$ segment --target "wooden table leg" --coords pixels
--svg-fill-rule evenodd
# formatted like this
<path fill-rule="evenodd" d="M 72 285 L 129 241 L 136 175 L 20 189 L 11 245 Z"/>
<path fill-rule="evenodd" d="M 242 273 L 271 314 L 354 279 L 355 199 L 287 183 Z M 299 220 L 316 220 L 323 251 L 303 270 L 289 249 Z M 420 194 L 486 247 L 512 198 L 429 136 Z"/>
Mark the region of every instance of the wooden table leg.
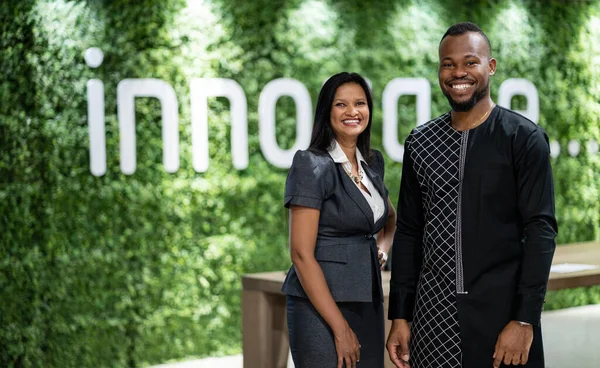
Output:
<path fill-rule="evenodd" d="M 285 368 L 287 364 L 287 355 L 289 348 L 289 344 L 285 319 L 285 296 L 250 290 L 243 290 L 242 295 L 242 324 L 243 346 L 243 368 Z"/>
<path fill-rule="evenodd" d="M 285 368 L 287 367 L 289 352 L 289 337 L 287 325 L 286 310 L 286 303 L 285 296 L 271 295 L 274 298 L 273 303 L 274 308 L 273 319 L 273 336 L 274 340 L 273 343 L 275 356 L 274 360 L 276 363 L 276 368 Z"/>

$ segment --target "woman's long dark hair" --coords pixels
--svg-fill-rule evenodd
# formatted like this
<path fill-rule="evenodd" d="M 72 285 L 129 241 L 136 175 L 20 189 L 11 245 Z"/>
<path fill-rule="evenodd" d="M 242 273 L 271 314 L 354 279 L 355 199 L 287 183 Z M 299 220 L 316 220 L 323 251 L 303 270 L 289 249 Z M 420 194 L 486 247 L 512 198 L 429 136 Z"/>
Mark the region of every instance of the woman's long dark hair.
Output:
<path fill-rule="evenodd" d="M 331 126 L 330 116 L 333 103 L 337 89 L 343 84 L 352 83 L 360 85 L 365 93 L 369 110 L 369 120 L 366 129 L 358 136 L 357 147 L 367 161 L 371 162 L 370 134 L 372 122 L 373 110 L 373 103 L 370 90 L 364 78 L 356 73 L 341 72 L 329 78 L 322 87 L 318 99 L 315 114 L 314 122 L 309 150 L 321 152 L 325 152 L 331 148 L 335 135 Z"/>

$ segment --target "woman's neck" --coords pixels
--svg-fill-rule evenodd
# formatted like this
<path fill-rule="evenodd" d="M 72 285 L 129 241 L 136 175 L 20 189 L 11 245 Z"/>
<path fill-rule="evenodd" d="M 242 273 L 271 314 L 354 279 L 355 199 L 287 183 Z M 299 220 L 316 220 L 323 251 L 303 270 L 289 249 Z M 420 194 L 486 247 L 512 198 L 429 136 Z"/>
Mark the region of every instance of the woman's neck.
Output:
<path fill-rule="evenodd" d="M 347 140 L 336 138 L 336 140 L 338 144 L 352 165 L 352 166 L 358 168 L 356 155 L 357 143 L 357 139 L 351 140 Z"/>

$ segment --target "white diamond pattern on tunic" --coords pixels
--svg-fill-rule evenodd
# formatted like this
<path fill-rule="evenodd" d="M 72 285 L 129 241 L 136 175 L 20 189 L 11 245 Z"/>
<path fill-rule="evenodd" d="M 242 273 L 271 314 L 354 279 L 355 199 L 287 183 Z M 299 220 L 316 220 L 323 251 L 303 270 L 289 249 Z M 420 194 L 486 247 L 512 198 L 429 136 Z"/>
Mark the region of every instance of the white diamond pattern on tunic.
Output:
<path fill-rule="evenodd" d="M 461 341 L 456 302 L 457 280 L 457 247 L 461 246 L 456 236 L 458 204 L 460 184 L 461 145 L 466 143 L 467 132 L 460 132 L 453 129 L 450 124 L 450 115 L 446 114 L 429 123 L 416 129 L 407 141 L 417 178 L 421 188 L 426 222 L 423 243 L 423 261 L 416 300 L 410 347 L 412 368 L 461 368 Z M 462 280 L 462 273 L 458 278 Z"/>

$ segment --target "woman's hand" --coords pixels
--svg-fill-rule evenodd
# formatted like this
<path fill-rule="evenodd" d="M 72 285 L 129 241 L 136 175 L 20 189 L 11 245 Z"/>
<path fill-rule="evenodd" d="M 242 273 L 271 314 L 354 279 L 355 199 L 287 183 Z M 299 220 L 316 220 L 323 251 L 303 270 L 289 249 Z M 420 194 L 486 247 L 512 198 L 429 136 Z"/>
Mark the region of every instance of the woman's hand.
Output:
<path fill-rule="evenodd" d="M 334 330 L 334 337 L 338 361 L 337 368 L 341 368 L 345 362 L 345 368 L 355 368 L 360 359 L 360 345 L 356 336 L 356 335 L 346 322 L 345 325 L 337 334 Z"/>
<path fill-rule="evenodd" d="M 381 269 L 383 270 L 384 266 L 388 259 L 387 253 L 391 248 L 391 247 L 396 229 L 396 213 L 389 197 L 387 198 L 388 206 L 388 217 L 383 227 L 377 235 L 378 257 L 380 264 Z"/>
<path fill-rule="evenodd" d="M 378 257 L 380 265 L 380 267 L 383 271 L 386 261 L 387 263 L 388 257 L 387 253 L 383 250 L 379 248 L 378 249 Z"/>

